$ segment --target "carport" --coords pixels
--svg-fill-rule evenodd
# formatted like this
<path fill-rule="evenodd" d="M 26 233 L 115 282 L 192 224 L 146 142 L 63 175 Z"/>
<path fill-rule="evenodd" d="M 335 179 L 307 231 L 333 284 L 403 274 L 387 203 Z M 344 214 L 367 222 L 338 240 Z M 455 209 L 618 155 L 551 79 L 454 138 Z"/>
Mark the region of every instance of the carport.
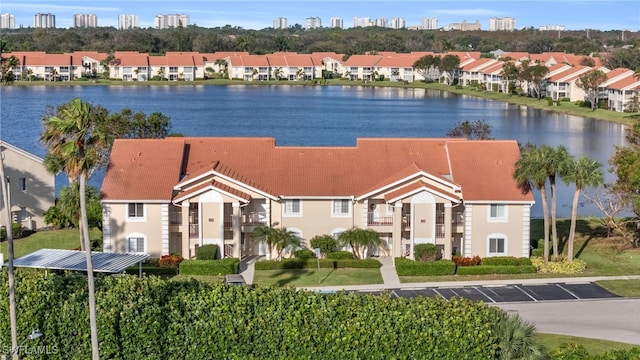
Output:
<path fill-rule="evenodd" d="M 50 270 L 87 271 L 86 256 L 85 251 L 77 250 L 44 249 L 39 250 L 14 260 L 14 267 L 32 268 Z M 91 255 L 93 268 L 93 272 L 98 273 L 109 273 L 114 274 L 124 272 L 127 268 L 139 264 L 139 276 L 142 276 L 142 262 L 150 256 L 146 254 L 141 254 L 92 252 Z"/>

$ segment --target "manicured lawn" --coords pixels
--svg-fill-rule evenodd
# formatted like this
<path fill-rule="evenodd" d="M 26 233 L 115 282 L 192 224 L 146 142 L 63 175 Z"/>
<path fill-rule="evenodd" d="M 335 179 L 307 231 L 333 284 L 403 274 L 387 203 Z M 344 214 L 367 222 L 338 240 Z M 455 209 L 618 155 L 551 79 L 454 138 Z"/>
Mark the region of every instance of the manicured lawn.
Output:
<path fill-rule="evenodd" d="M 327 269 L 321 268 L 319 274 L 317 269 L 287 270 L 263 270 L 255 271 L 253 284 L 262 285 L 273 285 L 302 287 L 325 286 L 339 286 L 369 284 L 382 284 L 383 282 L 379 269 L 357 269 L 353 268 L 337 269 Z"/>
<path fill-rule="evenodd" d="M 591 355 L 599 355 L 612 350 L 629 350 L 635 347 L 639 347 L 637 345 L 603 340 L 587 338 L 576 337 L 564 335 L 540 333 L 537 333 L 535 336 L 539 343 L 541 343 L 548 351 L 552 351 L 563 344 L 574 344 L 583 346 Z"/>
<path fill-rule="evenodd" d="M 27 237 L 14 240 L 14 256 L 17 258 L 43 248 L 60 249 L 74 249 L 80 247 L 79 232 L 77 229 L 66 229 L 64 230 L 49 230 L 36 232 Z M 97 229 L 92 229 L 90 233 L 91 242 L 98 241 L 101 245 L 102 241 L 102 233 Z M 1 251 L 6 262 L 8 259 L 7 246 L 7 242 L 5 241 L 0 244 L 0 253 Z"/>
<path fill-rule="evenodd" d="M 597 284 L 617 295 L 627 297 L 640 297 L 640 280 L 606 280 L 604 281 L 598 281 Z"/>

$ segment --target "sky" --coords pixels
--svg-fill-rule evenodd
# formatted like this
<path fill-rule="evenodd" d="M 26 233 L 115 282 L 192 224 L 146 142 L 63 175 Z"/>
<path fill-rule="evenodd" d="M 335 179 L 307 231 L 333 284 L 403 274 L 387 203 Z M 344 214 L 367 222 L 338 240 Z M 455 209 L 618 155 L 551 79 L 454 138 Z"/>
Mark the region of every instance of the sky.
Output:
<path fill-rule="evenodd" d="M 513 17 L 516 21 L 516 28 L 532 27 L 537 28 L 546 25 L 562 25 L 568 30 L 596 29 L 601 30 L 623 30 L 640 31 L 640 0 L 603 1 L 599 0 L 522 0 L 472 1 L 442 0 L 404 1 L 358 0 L 354 1 L 332 0 L 315 1 L 303 0 L 248 1 L 242 0 L 229 1 L 207 0 L 133 0 L 126 1 L 66 0 L 33 1 L 27 0 L 1 0 L 0 13 L 14 14 L 16 26 L 33 26 L 33 15 L 37 13 L 53 13 L 56 17 L 56 28 L 67 28 L 73 26 L 73 15 L 77 13 L 92 13 L 98 16 L 98 26 L 117 26 L 119 14 L 138 15 L 141 28 L 153 27 L 154 16 L 160 14 L 186 14 L 190 16 L 190 24 L 205 27 L 237 26 L 247 29 L 261 29 L 273 26 L 273 18 L 286 17 L 289 26 L 296 24 L 304 25 L 305 17 L 320 17 L 323 26 L 329 26 L 331 17 L 343 18 L 344 28 L 353 27 L 353 17 L 374 19 L 400 17 L 404 18 L 407 26 L 418 26 L 422 17 L 434 17 L 438 19 L 438 28 L 454 22 L 480 22 L 482 30 L 488 30 L 490 17 Z"/>

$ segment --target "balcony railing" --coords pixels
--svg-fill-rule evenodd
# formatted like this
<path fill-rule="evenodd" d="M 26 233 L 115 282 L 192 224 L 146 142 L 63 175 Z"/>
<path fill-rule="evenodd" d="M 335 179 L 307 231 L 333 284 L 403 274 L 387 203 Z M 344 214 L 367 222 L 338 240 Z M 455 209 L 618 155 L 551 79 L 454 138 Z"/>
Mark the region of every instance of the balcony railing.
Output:
<path fill-rule="evenodd" d="M 435 228 L 436 234 L 436 238 L 444 238 L 445 234 L 445 228 L 444 224 L 436 224 Z"/>
<path fill-rule="evenodd" d="M 182 216 L 181 212 L 170 212 L 169 215 L 170 221 L 170 225 L 181 225 L 182 223 Z"/>
<path fill-rule="evenodd" d="M 263 210 L 259 212 L 252 212 L 241 215 L 241 224 L 247 226 L 257 226 L 267 224 L 267 214 Z M 233 228 L 233 219 L 232 215 L 226 215 L 224 218 L 224 228 Z"/>
<path fill-rule="evenodd" d="M 393 223 L 393 217 L 391 216 L 379 216 L 379 215 L 369 211 L 368 216 L 367 224 L 370 225 L 376 226 L 377 225 L 392 225 Z"/>
<path fill-rule="evenodd" d="M 464 223 L 464 217 L 463 213 L 454 213 L 453 218 L 453 224 L 458 225 L 463 225 Z"/>

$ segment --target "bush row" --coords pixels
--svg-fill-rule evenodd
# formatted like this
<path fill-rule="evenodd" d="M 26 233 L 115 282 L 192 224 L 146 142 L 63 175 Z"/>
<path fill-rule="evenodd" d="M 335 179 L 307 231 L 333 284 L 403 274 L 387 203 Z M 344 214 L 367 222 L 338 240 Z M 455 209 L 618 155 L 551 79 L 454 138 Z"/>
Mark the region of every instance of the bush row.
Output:
<path fill-rule="evenodd" d="M 429 276 L 450 275 L 454 275 L 456 270 L 456 266 L 454 262 L 450 260 L 441 260 L 429 262 L 419 262 L 404 258 L 395 258 L 395 265 L 398 276 Z"/>
<path fill-rule="evenodd" d="M 577 259 L 572 260 L 574 261 L 566 261 L 566 260 L 558 262 L 554 261 L 544 262 L 543 258 L 537 257 L 532 257 L 531 260 L 533 265 L 537 268 L 538 272 L 542 273 L 561 274 L 578 274 L 583 273 L 586 269 L 586 264 L 583 260 Z"/>
<path fill-rule="evenodd" d="M 218 275 L 218 276 L 230 274 L 237 274 L 239 269 L 239 264 L 240 260 L 236 258 L 226 258 L 219 260 L 185 260 L 180 263 L 179 272 L 182 275 Z"/>
<path fill-rule="evenodd" d="M 525 257 L 501 256 L 481 258 L 480 256 L 468 257 L 454 256 L 452 260 L 458 267 L 465 266 L 491 265 L 504 266 L 516 266 L 531 265 L 530 259 Z"/>
<path fill-rule="evenodd" d="M 100 277 L 96 278 L 97 322 L 101 357 L 105 359 L 239 359 L 387 359 L 391 356 L 400 359 L 497 359 L 500 341 L 496 331 L 500 310 L 481 303 L 460 299 L 448 301 L 433 298 L 395 299 L 386 293 L 378 296 L 341 293 L 326 295 L 291 288 L 243 287 L 192 281 L 167 281 L 154 277 L 137 278 L 132 276 Z M 91 358 L 86 276 L 45 276 L 41 273 L 29 274 L 19 271 L 16 283 L 19 338 L 24 339 L 32 329 L 39 329 L 45 336 L 33 341 L 32 345 L 55 350 L 47 354 L 31 353 L 28 359 L 86 359 Z M 0 302 L 0 344 L 10 344 L 8 299 L 4 296 Z M 7 288 L 6 270 L 0 274 L 0 287 Z"/>
<path fill-rule="evenodd" d="M 517 274 L 532 273 L 536 273 L 536 267 L 532 265 L 513 266 L 511 265 L 478 265 L 480 266 L 462 267 L 457 267 L 456 274 L 461 275 L 473 275 L 496 274 Z"/>
<path fill-rule="evenodd" d="M 162 276 L 173 276 L 178 274 L 178 269 L 176 268 L 163 267 L 147 266 L 142 265 L 142 273 L 147 275 Z M 140 270 L 138 266 L 133 266 L 126 269 L 125 274 L 138 275 Z"/>
<path fill-rule="evenodd" d="M 255 270 L 268 270 L 291 269 L 304 269 L 317 268 L 318 264 L 318 259 L 309 259 L 293 258 L 279 261 L 271 260 L 261 261 L 255 262 Z M 319 262 L 321 268 L 377 268 L 381 267 L 381 263 L 377 260 L 373 259 L 358 260 L 352 259 L 340 259 L 336 260 L 330 259 L 320 259 Z"/>
<path fill-rule="evenodd" d="M 204 245 L 197 248 L 196 251 L 196 258 L 199 260 L 214 260 L 218 259 L 219 248 L 218 245 L 212 244 L 207 244 L 209 245 Z"/>

